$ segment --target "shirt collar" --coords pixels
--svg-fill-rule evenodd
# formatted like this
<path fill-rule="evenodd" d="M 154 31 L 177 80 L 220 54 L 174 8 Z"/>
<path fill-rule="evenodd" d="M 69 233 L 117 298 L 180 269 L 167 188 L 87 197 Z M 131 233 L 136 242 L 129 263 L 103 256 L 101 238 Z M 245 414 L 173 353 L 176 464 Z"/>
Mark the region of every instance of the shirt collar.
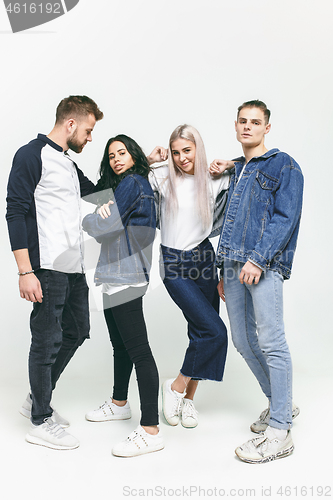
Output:
<path fill-rule="evenodd" d="M 250 161 L 254 159 L 262 159 L 260 158 L 266 159 L 275 155 L 279 152 L 279 149 L 275 148 L 274 148 L 264 153 L 266 154 L 257 157 L 253 157 Z M 246 161 L 244 156 L 242 156 L 234 159 L 231 161 L 243 163 Z"/>
<path fill-rule="evenodd" d="M 45 135 L 43 134 L 38 134 L 37 139 L 41 140 L 44 142 L 45 142 L 55 149 L 60 152 L 63 152 L 63 148 L 54 142 Z"/>

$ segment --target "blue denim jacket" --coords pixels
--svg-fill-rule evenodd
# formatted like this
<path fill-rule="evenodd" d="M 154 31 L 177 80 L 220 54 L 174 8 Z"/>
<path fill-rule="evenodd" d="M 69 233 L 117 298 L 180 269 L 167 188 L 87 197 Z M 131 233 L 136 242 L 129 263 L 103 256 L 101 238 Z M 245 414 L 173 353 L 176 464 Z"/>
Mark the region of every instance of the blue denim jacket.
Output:
<path fill-rule="evenodd" d="M 137 174 L 129 174 L 120 182 L 114 193 L 114 204 L 110 206 L 111 214 L 108 218 L 104 219 L 97 213 L 87 215 L 82 222 L 83 230 L 96 239 L 101 245 L 101 250 L 95 273 L 95 284 L 109 283 L 115 285 L 128 285 L 141 283 L 149 280 L 149 275 L 152 257 L 152 246 L 155 236 L 156 218 L 153 192 L 148 180 Z"/>
<path fill-rule="evenodd" d="M 262 156 L 253 158 L 248 162 L 240 179 L 240 175 L 245 162 L 245 158 L 238 158 L 235 162 L 235 171 L 231 179 L 227 205 L 216 257 L 216 263 L 218 267 L 223 267 L 223 262 L 225 258 L 243 262 L 250 261 L 264 270 L 268 269 L 278 271 L 286 280 L 290 277 L 299 229 L 302 204 L 303 184 L 303 176 L 299 166 L 289 155 L 273 148 Z"/>

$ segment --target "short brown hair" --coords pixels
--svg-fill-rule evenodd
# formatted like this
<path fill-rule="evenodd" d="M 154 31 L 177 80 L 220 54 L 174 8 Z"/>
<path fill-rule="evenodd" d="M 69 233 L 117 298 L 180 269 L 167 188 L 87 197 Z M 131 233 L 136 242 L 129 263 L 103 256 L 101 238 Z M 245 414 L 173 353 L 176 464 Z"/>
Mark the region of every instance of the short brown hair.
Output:
<path fill-rule="evenodd" d="M 63 99 L 59 104 L 56 111 L 56 123 L 59 123 L 71 117 L 82 117 L 91 114 L 95 116 L 96 121 L 101 120 L 104 116 L 102 111 L 98 107 L 96 103 L 93 100 L 86 96 L 75 96 L 73 95 Z"/>
<path fill-rule="evenodd" d="M 269 109 L 267 107 L 265 103 L 259 100 L 253 100 L 245 102 L 240 106 L 238 107 L 237 118 L 238 121 L 239 114 L 242 109 L 247 107 L 251 108 L 254 107 L 258 108 L 262 110 L 264 114 L 266 122 L 266 124 L 270 122 L 269 121 L 271 113 Z"/>

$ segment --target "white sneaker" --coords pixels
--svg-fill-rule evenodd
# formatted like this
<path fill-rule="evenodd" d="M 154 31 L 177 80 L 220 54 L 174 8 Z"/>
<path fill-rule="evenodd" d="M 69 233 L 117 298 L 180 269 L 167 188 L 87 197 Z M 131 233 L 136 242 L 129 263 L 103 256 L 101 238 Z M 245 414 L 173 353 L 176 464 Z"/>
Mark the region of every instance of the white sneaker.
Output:
<path fill-rule="evenodd" d="M 165 419 L 169 424 L 173 426 L 178 425 L 180 418 L 182 403 L 185 392 L 182 394 L 175 391 L 171 389 L 171 385 L 174 379 L 169 379 L 163 383 L 162 388 L 162 409 Z"/>
<path fill-rule="evenodd" d="M 235 450 L 236 455 L 242 460 L 248 463 L 264 463 L 290 455 L 294 449 L 290 430 L 289 430 L 285 439 L 283 441 L 276 438 L 270 439 L 267 434 L 267 432 L 262 433 L 257 437 L 246 442 Z"/>
<path fill-rule="evenodd" d="M 251 431 L 256 433 L 260 433 L 264 432 L 267 428 L 269 424 L 270 416 L 270 409 L 269 407 L 263 411 L 260 415 L 257 421 L 254 422 L 250 427 Z M 299 414 L 300 412 L 300 408 L 298 407 L 293 403 L 292 410 L 292 419 L 296 418 Z"/>
<path fill-rule="evenodd" d="M 160 430 L 157 435 L 150 435 L 139 425 L 127 438 L 126 440 L 121 442 L 114 446 L 112 450 L 112 454 L 119 457 L 132 457 L 152 452 L 158 451 L 164 448 L 164 441 Z"/>
<path fill-rule="evenodd" d="M 31 419 L 31 415 L 32 401 L 30 393 L 29 393 L 20 410 L 19 409 L 20 414 L 27 418 Z M 61 426 L 61 427 L 66 428 L 70 426 L 70 424 L 66 419 L 59 415 L 59 413 L 50 405 L 53 411 L 53 413 L 51 417 L 54 421 L 55 422 Z"/>
<path fill-rule="evenodd" d="M 58 424 L 51 419 L 53 418 L 46 418 L 43 424 L 36 426 L 31 423 L 31 428 L 29 432 L 26 436 L 26 440 L 30 443 L 43 446 L 54 449 L 61 450 L 69 450 L 77 448 L 79 445 L 79 441 L 75 437 L 71 435 L 67 432 Z"/>
<path fill-rule="evenodd" d="M 198 413 L 194 405 L 193 400 L 188 399 L 184 397 L 181 412 L 181 423 L 183 427 L 188 428 L 193 428 L 197 426 L 198 424 Z"/>
<path fill-rule="evenodd" d="M 112 398 L 108 398 L 110 399 L 107 401 L 97 409 L 89 412 L 85 415 L 86 420 L 95 422 L 99 422 L 115 420 L 123 420 L 131 418 L 131 410 L 128 400 L 124 406 L 119 406 L 113 403 L 112 402 Z"/>

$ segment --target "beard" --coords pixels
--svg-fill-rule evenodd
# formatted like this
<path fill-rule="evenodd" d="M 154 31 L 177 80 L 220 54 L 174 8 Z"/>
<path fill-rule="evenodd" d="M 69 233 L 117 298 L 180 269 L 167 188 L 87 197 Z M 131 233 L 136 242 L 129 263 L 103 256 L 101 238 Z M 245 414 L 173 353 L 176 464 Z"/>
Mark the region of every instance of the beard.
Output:
<path fill-rule="evenodd" d="M 77 131 L 75 130 L 70 138 L 68 138 L 67 142 L 68 148 L 75 152 L 76 153 L 81 153 L 86 143 L 86 141 L 82 143 L 78 141 L 77 136 Z"/>

